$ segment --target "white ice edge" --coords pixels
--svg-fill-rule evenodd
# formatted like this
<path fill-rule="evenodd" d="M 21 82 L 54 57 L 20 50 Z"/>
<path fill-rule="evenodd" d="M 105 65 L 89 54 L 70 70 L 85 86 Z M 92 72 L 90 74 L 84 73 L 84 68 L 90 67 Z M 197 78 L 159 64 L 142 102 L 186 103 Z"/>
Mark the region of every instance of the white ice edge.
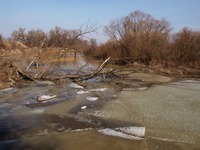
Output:
<path fill-rule="evenodd" d="M 15 89 L 12 87 L 8 87 L 10 88 L 5 88 L 0 90 L 0 92 L 9 92 Z"/>
<path fill-rule="evenodd" d="M 40 132 L 38 135 L 42 136 L 43 135 L 47 135 L 56 134 L 54 135 L 59 134 L 73 133 L 78 132 L 91 131 L 95 130 L 95 128 L 86 128 L 84 129 L 77 129 L 71 130 L 67 129 L 62 132 L 52 131 L 54 132 L 48 132 L 48 129 L 44 129 L 46 130 Z"/>
<path fill-rule="evenodd" d="M 145 135 L 145 127 L 122 127 L 118 128 L 114 128 L 114 130 L 122 132 L 126 134 L 129 134 L 140 137 L 144 137 Z"/>
<path fill-rule="evenodd" d="M 98 88 L 96 89 L 90 89 L 86 91 L 83 90 L 77 91 L 77 94 L 81 95 L 82 94 L 87 94 L 91 92 L 102 92 L 108 90 L 108 88 Z M 79 87 L 79 85 L 75 85 L 73 84 L 71 85 L 70 83 L 70 87 L 76 88 L 83 89 L 83 87 Z"/>
<path fill-rule="evenodd" d="M 69 87 L 73 88 L 82 89 L 85 88 L 75 83 L 70 83 L 69 86 Z"/>
<path fill-rule="evenodd" d="M 108 90 L 108 88 L 96 88 L 98 89 L 93 89 L 87 90 L 90 92 L 102 92 Z"/>
<path fill-rule="evenodd" d="M 79 95 L 83 94 L 87 94 L 91 92 L 87 91 L 79 90 L 81 91 L 77 91 L 78 96 Z"/>
<path fill-rule="evenodd" d="M 55 83 L 51 81 L 41 81 L 37 80 L 36 83 L 41 84 L 51 85 L 55 85 Z"/>
<path fill-rule="evenodd" d="M 98 97 L 86 97 L 86 100 L 91 101 L 95 101 L 99 99 Z"/>
<path fill-rule="evenodd" d="M 200 80 L 182 80 L 184 81 L 180 81 L 183 83 L 200 83 Z"/>
<path fill-rule="evenodd" d="M 82 106 L 81 108 L 82 110 L 87 108 L 87 106 Z"/>
<path fill-rule="evenodd" d="M 191 144 L 195 144 L 195 141 L 179 140 L 171 139 L 164 138 L 154 137 L 149 136 L 147 137 L 153 139 L 158 140 L 172 142 L 178 142 Z"/>
<path fill-rule="evenodd" d="M 107 128 L 105 129 L 98 130 L 98 132 L 106 135 L 118 137 L 127 139 L 136 140 L 141 140 L 144 138 L 136 136 L 128 134 L 118 131 L 111 129 Z"/>
<path fill-rule="evenodd" d="M 42 95 L 37 97 L 38 102 L 48 101 L 47 100 L 57 97 L 56 96 L 56 95 Z"/>

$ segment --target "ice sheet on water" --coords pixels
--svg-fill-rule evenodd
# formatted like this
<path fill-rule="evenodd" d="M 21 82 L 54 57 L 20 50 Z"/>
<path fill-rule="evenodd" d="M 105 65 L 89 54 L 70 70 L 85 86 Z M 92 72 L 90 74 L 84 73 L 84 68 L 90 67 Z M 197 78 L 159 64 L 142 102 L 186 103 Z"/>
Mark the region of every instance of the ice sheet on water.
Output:
<path fill-rule="evenodd" d="M 120 127 L 122 128 L 117 128 L 111 129 L 109 128 L 97 130 L 101 133 L 107 135 L 119 137 L 127 139 L 138 140 L 142 140 L 145 134 L 145 127 Z"/>
<path fill-rule="evenodd" d="M 122 127 L 118 128 L 115 128 L 115 130 L 117 130 L 127 134 L 129 134 L 140 137 L 144 137 L 145 133 L 145 127 Z"/>
<path fill-rule="evenodd" d="M 98 97 L 92 97 L 88 96 L 90 97 L 86 97 L 86 100 L 91 101 L 95 101 L 99 99 Z"/>
<path fill-rule="evenodd" d="M 48 95 L 42 95 L 37 97 L 37 101 L 40 102 L 47 101 L 48 100 L 56 97 L 56 95 L 50 95 L 52 94 Z"/>
<path fill-rule="evenodd" d="M 91 89 L 88 91 L 93 92 L 102 92 L 108 90 L 108 88 L 98 88 L 96 89 Z"/>
<path fill-rule="evenodd" d="M 81 108 L 82 110 L 87 108 L 87 106 L 82 106 Z"/>
<path fill-rule="evenodd" d="M 79 89 L 83 89 L 84 87 L 79 85 L 75 83 L 71 83 L 70 82 L 69 87 Z"/>
<path fill-rule="evenodd" d="M 182 83 L 199 83 L 200 85 L 200 80 L 186 80 L 182 81 Z"/>
<path fill-rule="evenodd" d="M 77 94 L 81 95 L 82 94 L 86 94 L 91 92 L 87 91 L 79 90 L 81 91 L 77 91 Z"/>
<path fill-rule="evenodd" d="M 81 95 L 82 94 L 87 94 L 91 92 L 102 92 L 108 90 L 108 88 L 98 88 L 96 89 L 90 89 L 86 91 L 84 90 L 77 91 L 77 94 Z M 76 85 L 77 86 L 72 88 L 75 88 L 79 86 L 78 84 L 78 86 Z M 83 87 L 82 86 L 82 88 L 83 88 Z"/>
<path fill-rule="evenodd" d="M 45 85 L 54 85 L 55 83 L 51 81 L 38 81 L 40 80 L 36 81 L 38 84 Z"/>

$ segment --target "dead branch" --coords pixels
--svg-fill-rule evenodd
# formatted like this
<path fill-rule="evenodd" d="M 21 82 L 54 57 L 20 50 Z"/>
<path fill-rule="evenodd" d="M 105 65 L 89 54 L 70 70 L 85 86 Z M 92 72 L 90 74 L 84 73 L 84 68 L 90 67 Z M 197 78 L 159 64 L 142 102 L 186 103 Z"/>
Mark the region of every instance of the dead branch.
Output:
<path fill-rule="evenodd" d="M 11 66 L 14 67 L 16 71 L 18 76 L 26 80 L 33 81 L 34 81 L 34 78 L 24 69 L 17 64 L 13 62 L 12 62 Z"/>
<path fill-rule="evenodd" d="M 97 68 L 93 73 L 83 76 L 79 79 L 78 80 L 78 81 L 83 80 L 87 80 L 95 77 L 101 75 L 101 73 L 100 73 L 106 65 L 107 63 L 110 59 L 110 57 L 108 58 L 97 67 Z"/>
<path fill-rule="evenodd" d="M 48 78 L 44 78 L 46 79 L 55 80 L 67 78 L 75 81 L 79 81 L 86 80 L 96 77 L 103 74 L 100 72 L 104 69 L 107 63 L 110 59 L 110 57 L 108 58 L 100 64 L 97 68 L 93 73 L 84 75 L 76 74 L 70 74 L 62 76 L 58 76 L 51 78 L 46 77 Z"/>

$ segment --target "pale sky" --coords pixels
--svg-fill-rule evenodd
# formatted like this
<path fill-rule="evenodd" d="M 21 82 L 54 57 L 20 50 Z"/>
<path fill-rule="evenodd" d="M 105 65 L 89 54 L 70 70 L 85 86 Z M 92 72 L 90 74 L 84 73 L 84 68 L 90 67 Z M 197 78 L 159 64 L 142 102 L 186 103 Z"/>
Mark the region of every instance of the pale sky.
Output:
<path fill-rule="evenodd" d="M 12 31 L 20 27 L 25 28 L 28 30 L 35 29 L 41 29 L 44 31 L 48 31 L 56 26 L 58 26 L 67 29 L 76 29 L 88 23 L 91 24 L 97 24 L 98 30 L 98 34 L 91 35 L 99 41 L 97 42 L 104 42 L 106 39 L 102 32 L 104 26 L 109 24 L 110 21 L 116 19 L 123 17 L 134 11 L 139 10 L 143 12 L 147 13 L 158 19 L 164 18 L 169 21 L 174 32 L 179 30 L 186 26 L 187 27 L 199 30 L 200 28 L 200 0 L 0 0 L 0 33 L 5 37 L 10 37 Z"/>

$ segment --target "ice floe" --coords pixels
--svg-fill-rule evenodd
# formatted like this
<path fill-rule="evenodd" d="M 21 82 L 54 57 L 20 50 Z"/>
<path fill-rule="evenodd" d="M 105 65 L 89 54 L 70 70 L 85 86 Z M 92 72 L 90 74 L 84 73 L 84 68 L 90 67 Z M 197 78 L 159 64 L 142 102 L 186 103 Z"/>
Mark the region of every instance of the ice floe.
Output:
<path fill-rule="evenodd" d="M 108 90 L 107 88 L 99 88 L 95 89 L 83 90 L 77 91 L 77 94 L 81 95 L 82 94 L 87 94 L 93 92 L 102 92 Z M 73 88 L 78 88 L 79 86 L 80 85 L 72 85 Z M 84 89 L 82 88 L 84 87 L 81 88 L 81 85 L 79 89 Z M 70 87 L 71 87 L 71 86 L 70 85 Z"/>
<path fill-rule="evenodd" d="M 74 83 L 70 83 L 69 86 L 69 87 L 79 89 L 83 89 L 84 87 Z"/>
<path fill-rule="evenodd" d="M 200 80 L 185 80 L 180 82 L 184 83 L 199 83 L 200 85 Z"/>
<path fill-rule="evenodd" d="M 47 101 L 48 100 L 56 97 L 56 95 L 48 94 L 50 95 L 42 95 L 37 97 L 37 101 L 40 102 Z"/>
<path fill-rule="evenodd" d="M 77 91 L 77 94 L 81 95 L 82 94 L 86 94 L 91 92 L 87 91 L 79 90 L 81 91 Z"/>
<path fill-rule="evenodd" d="M 90 97 L 86 97 L 86 100 L 91 101 L 95 101 L 99 99 L 98 97 L 92 97 L 88 96 Z"/>
<path fill-rule="evenodd" d="M 87 108 L 87 106 L 82 106 L 81 108 L 82 110 Z"/>
<path fill-rule="evenodd" d="M 119 127 L 121 128 L 118 128 L 110 129 L 111 128 L 101 129 L 97 131 L 99 132 L 106 135 L 119 137 L 127 139 L 138 140 L 142 140 L 145 134 L 145 127 Z"/>
<path fill-rule="evenodd" d="M 47 85 L 54 85 L 55 83 L 51 81 L 38 81 L 40 80 L 36 81 L 38 84 Z"/>
<path fill-rule="evenodd" d="M 99 88 L 95 89 L 91 89 L 87 91 L 94 92 L 102 92 L 108 90 L 108 88 Z"/>

